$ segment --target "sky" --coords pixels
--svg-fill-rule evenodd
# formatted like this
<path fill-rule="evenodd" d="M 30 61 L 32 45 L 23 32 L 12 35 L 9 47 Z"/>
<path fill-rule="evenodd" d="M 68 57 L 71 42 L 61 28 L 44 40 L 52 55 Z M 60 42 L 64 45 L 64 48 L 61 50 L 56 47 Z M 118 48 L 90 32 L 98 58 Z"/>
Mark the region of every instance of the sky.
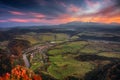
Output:
<path fill-rule="evenodd" d="M 105 23 L 109 24 L 114 23 L 120 23 L 120 0 L 0 0 L 0 27 L 18 26 L 24 26 L 41 25 L 55 25 L 62 24 L 74 21 L 87 22 Z"/>

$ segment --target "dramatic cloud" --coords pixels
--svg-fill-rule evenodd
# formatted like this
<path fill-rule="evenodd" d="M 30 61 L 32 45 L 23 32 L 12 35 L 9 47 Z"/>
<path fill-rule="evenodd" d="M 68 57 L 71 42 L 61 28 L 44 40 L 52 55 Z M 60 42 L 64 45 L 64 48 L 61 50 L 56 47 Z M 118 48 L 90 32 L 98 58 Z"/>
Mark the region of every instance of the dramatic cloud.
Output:
<path fill-rule="evenodd" d="M 7 11 L 14 15 L 26 15 L 24 13 L 15 11 Z"/>
<path fill-rule="evenodd" d="M 43 25 L 57 24 L 65 23 L 73 21 L 91 22 L 108 23 L 114 23 L 112 22 L 120 23 L 120 0 L 0 0 L 0 27 L 7 25 L 8 25 L 9 22 L 9 26 L 13 26 L 13 24 L 21 24 L 21 25 L 26 23 L 26 25 L 30 23 L 30 25 L 39 24 Z"/>

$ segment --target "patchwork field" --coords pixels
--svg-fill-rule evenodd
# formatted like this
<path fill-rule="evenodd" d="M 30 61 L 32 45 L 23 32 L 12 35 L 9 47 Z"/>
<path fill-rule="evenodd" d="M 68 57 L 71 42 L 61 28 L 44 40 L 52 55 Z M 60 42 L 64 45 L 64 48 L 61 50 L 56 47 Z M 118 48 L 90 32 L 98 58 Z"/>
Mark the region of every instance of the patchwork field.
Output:
<path fill-rule="evenodd" d="M 105 65 L 109 64 L 113 59 L 111 58 L 115 58 L 120 59 L 120 53 L 118 52 L 103 52 L 106 51 L 110 48 L 108 47 L 103 47 L 105 44 L 105 46 L 109 46 L 109 44 L 104 43 L 103 42 L 101 46 L 95 44 L 99 44 L 99 42 L 82 41 L 77 41 L 75 42 L 71 42 L 65 43 L 61 45 L 59 45 L 48 51 L 49 59 L 51 64 L 50 65 L 47 70 L 48 73 L 55 78 L 61 80 L 63 80 L 70 76 L 72 76 L 78 79 L 83 79 L 86 75 L 86 74 L 95 69 L 101 66 L 102 68 Z M 118 46 L 117 44 L 116 46 Z"/>

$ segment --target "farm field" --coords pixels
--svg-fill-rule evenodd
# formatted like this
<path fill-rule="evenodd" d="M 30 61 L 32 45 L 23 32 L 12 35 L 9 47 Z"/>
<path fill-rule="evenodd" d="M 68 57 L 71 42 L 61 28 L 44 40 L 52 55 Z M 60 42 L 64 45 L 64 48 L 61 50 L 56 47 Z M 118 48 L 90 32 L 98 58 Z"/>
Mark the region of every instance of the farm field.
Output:
<path fill-rule="evenodd" d="M 114 36 L 113 35 L 119 36 L 119 34 L 115 33 L 106 34 L 101 32 L 96 32 L 96 28 L 93 34 L 91 31 L 87 31 L 83 32 L 78 30 L 75 31 L 58 29 L 51 29 L 53 30 L 52 32 L 50 28 L 47 32 L 46 28 L 44 31 L 46 32 L 42 32 L 39 28 L 38 31 L 30 31 L 29 30 L 24 33 L 18 33 L 16 30 L 13 32 L 17 34 L 11 35 L 14 34 L 10 31 L 6 32 L 8 33 L 10 37 L 3 37 L 0 42 L 1 69 L 3 69 L 3 71 L 1 71 L 1 74 L 5 73 L 4 70 L 7 71 L 11 70 L 13 68 L 18 65 L 23 66 L 34 72 L 36 74 L 41 75 L 42 79 L 45 80 L 104 80 L 107 78 L 111 78 L 108 76 L 116 75 L 116 79 L 117 78 L 119 71 L 117 72 L 119 66 L 120 58 L 120 47 L 119 38 L 112 39 L 115 41 L 105 39 L 103 38 L 102 40 L 97 38 L 87 39 L 88 37 L 87 38 L 83 38 L 83 36 L 92 36 L 96 37 L 98 33 L 99 37 L 105 36 L 109 35 L 108 37 Z M 2 67 L 4 63 L 7 67 L 7 68 Z M 6 61 L 7 60 L 10 62 L 6 63 Z M 20 29 L 21 31 L 25 29 Z M 110 34 L 114 34 L 112 35 L 110 36 Z M 113 71 L 115 70 L 116 72 Z"/>
<path fill-rule="evenodd" d="M 99 42 L 83 41 L 78 41 L 74 42 L 70 42 L 60 45 L 59 45 L 52 49 L 48 51 L 49 59 L 51 63 L 47 70 L 49 74 L 57 79 L 63 79 L 63 80 L 68 77 L 66 76 L 71 76 L 75 78 L 82 79 L 86 76 L 86 73 L 88 73 L 93 70 L 101 67 L 102 68 L 103 66 L 108 64 L 112 62 L 112 59 L 117 58 L 119 60 L 120 60 L 120 56 L 119 58 L 120 53 L 118 52 L 114 53 L 116 52 L 106 52 L 104 52 L 109 50 L 109 47 L 102 47 L 104 46 L 108 46 L 111 44 L 101 43 L 102 44 L 96 46 L 94 45 L 99 44 Z M 113 51 L 114 51 L 118 48 L 120 47 L 118 47 L 114 50 L 113 48 Z M 110 47 L 112 48 L 114 47 Z"/>

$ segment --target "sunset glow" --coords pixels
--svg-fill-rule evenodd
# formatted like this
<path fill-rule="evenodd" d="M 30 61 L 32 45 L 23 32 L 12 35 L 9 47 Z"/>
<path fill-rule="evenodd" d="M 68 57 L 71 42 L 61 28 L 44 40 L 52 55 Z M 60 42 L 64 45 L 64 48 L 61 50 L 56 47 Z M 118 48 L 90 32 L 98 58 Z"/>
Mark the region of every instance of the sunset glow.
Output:
<path fill-rule="evenodd" d="M 106 23 L 120 23 L 120 11 L 119 0 L 114 0 L 114 3 L 113 0 L 76 0 L 78 1 L 73 0 L 69 1 L 65 0 L 50 0 L 52 1 L 42 0 L 39 1 L 35 0 L 34 1 L 32 0 L 28 1 L 28 3 L 25 3 L 21 1 L 13 0 L 14 1 L 6 0 L 7 1 L 1 0 L 0 3 L 1 4 L 0 9 L 1 14 L 0 15 L 0 22 L 1 26 L 6 24 L 7 23 L 11 24 L 16 23 L 35 23 L 42 24 L 40 23 L 51 24 L 60 24 L 74 21 L 89 22 Z M 15 5 L 14 2 L 19 2 L 18 5 Z M 35 3 L 37 5 L 35 5 L 31 3 Z M 12 3 L 9 3 L 10 2 Z"/>

